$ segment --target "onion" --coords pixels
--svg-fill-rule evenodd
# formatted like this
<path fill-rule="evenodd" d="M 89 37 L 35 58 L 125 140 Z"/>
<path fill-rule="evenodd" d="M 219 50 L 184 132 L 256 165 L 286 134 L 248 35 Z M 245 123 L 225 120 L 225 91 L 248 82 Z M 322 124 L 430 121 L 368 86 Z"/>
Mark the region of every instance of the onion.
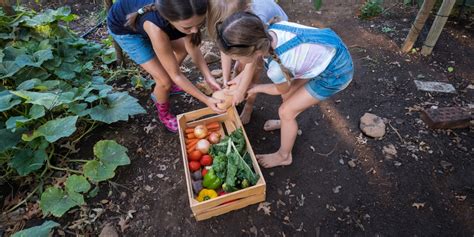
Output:
<path fill-rule="evenodd" d="M 220 134 L 215 132 L 211 132 L 208 139 L 211 144 L 216 144 L 220 142 Z"/>
<path fill-rule="evenodd" d="M 198 141 L 196 145 L 196 150 L 198 150 L 203 154 L 207 154 L 209 150 L 210 146 L 210 145 L 209 141 L 205 139 L 202 139 Z"/>
<path fill-rule="evenodd" d="M 200 139 L 204 138 L 208 135 L 208 131 L 206 126 L 204 125 L 199 125 L 194 128 L 194 136 L 195 134 L 196 138 L 200 138 Z"/>

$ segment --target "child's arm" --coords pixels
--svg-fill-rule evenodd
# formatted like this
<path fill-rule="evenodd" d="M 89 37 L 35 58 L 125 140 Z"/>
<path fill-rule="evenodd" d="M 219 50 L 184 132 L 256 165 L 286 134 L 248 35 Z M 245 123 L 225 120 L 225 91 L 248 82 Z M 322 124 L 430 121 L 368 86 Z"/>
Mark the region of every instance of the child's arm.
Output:
<path fill-rule="evenodd" d="M 166 72 L 170 77 L 173 82 L 175 83 L 185 91 L 191 95 L 204 103 L 213 110 L 218 113 L 222 113 L 226 111 L 217 108 L 216 104 L 221 102 L 221 101 L 211 97 L 209 97 L 204 94 L 191 83 L 182 73 L 180 69 L 172 48 L 169 38 L 159 27 L 152 23 L 147 21 L 144 25 L 144 28 L 148 35 L 152 43 L 153 48 L 159 60 Z"/>
<path fill-rule="evenodd" d="M 231 73 L 232 60 L 231 57 L 222 52 L 220 53 L 221 57 L 221 63 L 223 76 L 224 86 L 227 87 L 227 83 L 230 81 Z"/>
<path fill-rule="evenodd" d="M 239 84 L 238 82 L 238 88 L 232 93 L 233 97 L 233 99 L 232 104 L 236 105 L 240 103 L 245 99 L 245 95 L 251 83 L 254 76 L 255 70 L 256 72 L 257 65 L 254 61 L 253 63 L 249 63 L 245 65 L 244 69 L 241 74 L 238 75 L 241 77 Z"/>
<path fill-rule="evenodd" d="M 291 84 L 286 82 L 278 84 L 259 84 L 249 89 L 247 93 L 250 94 L 263 93 L 271 95 L 280 95 L 284 94 L 288 92 L 291 86 Z"/>
<path fill-rule="evenodd" d="M 221 89 L 220 85 L 218 84 L 216 80 L 211 74 L 208 66 L 205 61 L 201 51 L 200 50 L 199 46 L 194 45 L 191 41 L 191 35 L 187 35 L 185 39 L 185 47 L 187 52 L 188 52 L 192 59 L 203 75 L 206 82 L 213 88 L 219 90 Z"/>

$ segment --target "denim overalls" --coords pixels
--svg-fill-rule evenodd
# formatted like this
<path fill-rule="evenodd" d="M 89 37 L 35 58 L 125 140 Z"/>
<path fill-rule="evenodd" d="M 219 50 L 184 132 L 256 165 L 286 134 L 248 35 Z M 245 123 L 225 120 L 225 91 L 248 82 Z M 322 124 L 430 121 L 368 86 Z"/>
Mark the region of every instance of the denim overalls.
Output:
<path fill-rule="evenodd" d="M 336 33 L 330 29 L 317 29 L 299 28 L 287 25 L 275 23 L 269 26 L 269 30 L 278 30 L 290 32 L 296 35 L 295 37 L 276 48 L 275 53 L 279 56 L 299 45 L 305 43 L 312 43 L 331 47 L 336 49 L 335 55 L 326 69 L 321 74 L 316 77 L 311 79 L 305 86 L 306 90 L 314 97 L 319 100 L 324 100 L 344 89 L 348 86 L 352 79 L 353 75 L 353 63 L 348 49 Z"/>

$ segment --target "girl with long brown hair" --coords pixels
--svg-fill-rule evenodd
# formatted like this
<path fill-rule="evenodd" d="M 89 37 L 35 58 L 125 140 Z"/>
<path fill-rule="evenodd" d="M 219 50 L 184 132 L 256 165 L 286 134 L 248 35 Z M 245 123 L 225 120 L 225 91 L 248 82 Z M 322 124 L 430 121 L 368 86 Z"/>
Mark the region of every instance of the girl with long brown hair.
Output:
<path fill-rule="evenodd" d="M 221 101 L 214 98 L 206 96 L 193 85 L 180 70 L 180 66 L 184 59 L 189 54 L 203 75 L 206 82 L 210 84 L 214 89 L 220 89 L 219 85 L 211 74 L 202 54 L 199 48 L 200 42 L 200 29 L 205 23 L 208 5 L 206 0 L 119 0 L 113 4 L 108 14 L 107 23 L 110 34 L 134 62 L 138 64 L 151 75 L 156 83 L 152 96 L 158 111 L 158 118 L 170 132 L 176 132 L 178 128 L 176 118 L 170 111 L 169 94 L 171 87 L 175 84 L 191 95 L 200 100 L 216 112 L 220 113 L 224 112 L 215 105 Z"/>

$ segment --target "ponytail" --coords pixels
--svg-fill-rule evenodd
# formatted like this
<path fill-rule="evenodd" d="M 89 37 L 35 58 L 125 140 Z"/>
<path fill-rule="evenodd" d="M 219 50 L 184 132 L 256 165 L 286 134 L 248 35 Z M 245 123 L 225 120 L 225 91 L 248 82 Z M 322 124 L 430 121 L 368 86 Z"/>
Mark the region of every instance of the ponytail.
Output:
<path fill-rule="evenodd" d="M 136 24 L 137 18 L 141 15 L 145 14 L 145 13 L 153 11 L 157 11 L 156 7 L 154 3 L 152 3 L 147 5 L 146 5 L 135 12 L 128 14 L 126 18 L 127 20 L 124 26 L 127 27 L 129 27 L 136 31 Z"/>
<path fill-rule="evenodd" d="M 198 31 L 198 32 L 191 35 L 191 42 L 193 46 L 199 46 L 201 44 L 202 38 L 201 34 L 201 30 Z"/>

